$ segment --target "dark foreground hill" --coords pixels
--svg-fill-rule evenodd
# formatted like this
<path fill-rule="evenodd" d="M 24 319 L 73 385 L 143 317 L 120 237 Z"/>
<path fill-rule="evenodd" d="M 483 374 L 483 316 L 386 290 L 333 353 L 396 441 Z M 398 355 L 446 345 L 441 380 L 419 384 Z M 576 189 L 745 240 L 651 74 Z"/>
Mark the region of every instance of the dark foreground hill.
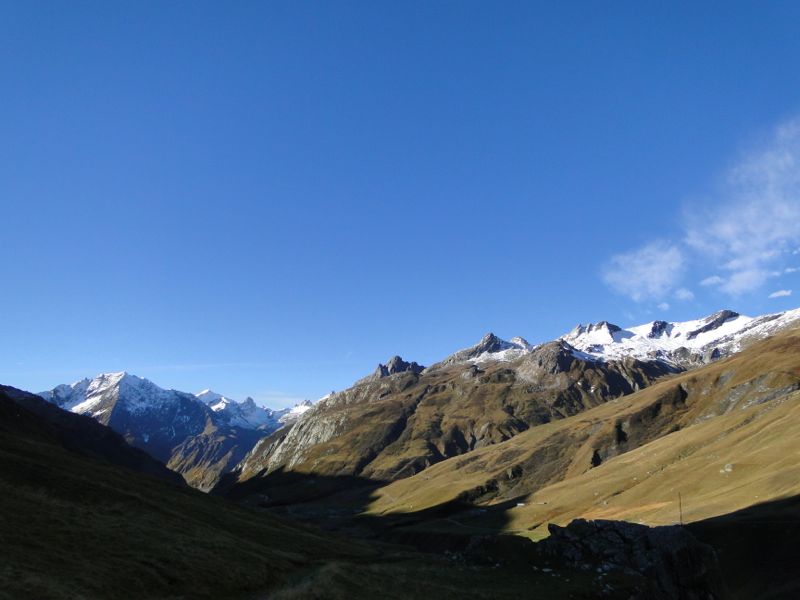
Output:
<path fill-rule="evenodd" d="M 183 478 L 143 451 L 129 445 L 120 435 L 89 417 L 67 412 L 47 402 L 40 397 L 8 386 L 0 386 L 0 434 L 9 439 L 24 439 L 31 443 L 38 443 L 63 449 L 101 462 L 117 465 L 180 485 L 184 484 Z"/>
<path fill-rule="evenodd" d="M 534 569 L 517 541 L 507 548 L 501 538 L 484 541 L 472 555 L 456 559 L 441 553 L 423 554 L 407 547 L 348 539 L 240 507 L 229 501 L 163 480 L 157 466 L 138 450 L 126 446 L 117 434 L 86 418 L 54 413 L 55 421 L 21 406 L 31 399 L 13 388 L 3 388 L 0 398 L 0 598 L 375 598 L 377 593 L 381 598 L 516 598 L 535 588 L 541 598 L 593 598 L 601 585 L 590 573 L 557 576 Z M 630 582 L 622 578 L 610 597 L 625 597 Z"/>
<path fill-rule="evenodd" d="M 271 516 L 270 511 L 252 510 L 166 480 L 159 464 L 124 443 L 119 436 L 87 418 L 57 413 L 41 416 L 17 403 L 31 399 L 17 390 L 3 388 L 0 404 L 0 592 L 1 598 L 375 598 L 516 598 L 533 596 L 537 598 L 687 598 L 791 598 L 799 587 L 793 566 L 795 535 L 800 527 L 795 502 L 771 504 L 692 525 L 687 533 L 675 527 L 662 531 L 608 522 L 602 525 L 607 540 L 576 546 L 570 527 L 549 546 L 540 548 L 524 537 L 501 534 L 508 519 L 477 527 L 458 523 L 462 513 L 487 510 L 462 503 L 452 519 L 445 511 L 407 515 L 362 516 L 370 522 L 365 535 L 349 538 Z M 325 480 L 294 472 L 295 485 L 325 488 Z M 362 489 L 358 499 L 361 514 L 378 497 L 374 489 Z M 340 508 L 328 498 L 331 515 Z M 359 491 L 358 481 L 350 481 L 351 489 Z"/>

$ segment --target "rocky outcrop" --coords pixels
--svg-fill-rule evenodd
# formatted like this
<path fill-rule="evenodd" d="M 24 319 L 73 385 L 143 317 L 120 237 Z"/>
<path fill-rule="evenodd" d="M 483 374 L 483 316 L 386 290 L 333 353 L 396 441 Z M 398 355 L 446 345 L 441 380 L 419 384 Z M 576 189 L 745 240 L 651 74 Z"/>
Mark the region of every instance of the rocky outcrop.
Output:
<path fill-rule="evenodd" d="M 400 356 L 395 355 L 385 364 L 379 364 L 374 372 L 370 375 L 360 380 L 356 383 L 365 383 L 400 373 L 411 373 L 416 375 L 424 371 L 425 367 L 415 362 L 406 362 Z"/>
<path fill-rule="evenodd" d="M 722 597 L 722 587 L 717 558 L 713 548 L 698 541 L 688 530 L 681 526 L 650 527 L 619 521 L 591 521 L 577 519 L 565 527 L 549 524 L 550 536 L 537 544 L 538 553 L 552 564 L 574 569 L 592 570 L 600 573 L 619 572 L 636 580 L 637 593 L 632 597 L 641 600 L 710 600 Z"/>

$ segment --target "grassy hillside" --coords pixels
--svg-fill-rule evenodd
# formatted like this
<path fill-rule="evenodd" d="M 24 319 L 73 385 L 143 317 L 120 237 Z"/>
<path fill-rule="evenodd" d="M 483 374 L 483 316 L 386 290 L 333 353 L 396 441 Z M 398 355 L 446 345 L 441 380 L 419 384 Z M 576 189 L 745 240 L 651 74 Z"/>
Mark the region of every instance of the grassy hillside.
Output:
<path fill-rule="evenodd" d="M 756 344 L 740 354 L 698 370 L 675 376 L 630 396 L 618 399 L 573 417 L 531 429 L 503 443 L 442 462 L 413 477 L 393 482 L 378 490 L 370 514 L 409 513 L 463 499 L 502 509 L 504 530 L 537 536 L 548 522 L 565 523 L 575 517 L 624 519 L 653 525 L 678 522 L 678 492 L 683 496 L 683 520 L 693 521 L 734 511 L 752 504 L 800 492 L 800 471 L 795 433 L 800 422 L 800 342 L 800 331 L 794 330 Z M 461 520 L 478 526 L 483 516 Z"/>

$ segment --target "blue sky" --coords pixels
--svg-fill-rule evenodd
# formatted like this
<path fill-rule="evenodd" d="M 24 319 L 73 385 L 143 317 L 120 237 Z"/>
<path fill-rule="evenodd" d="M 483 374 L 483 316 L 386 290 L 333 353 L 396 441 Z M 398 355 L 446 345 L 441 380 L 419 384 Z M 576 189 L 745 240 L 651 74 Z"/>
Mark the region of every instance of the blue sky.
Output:
<path fill-rule="evenodd" d="M 539 342 L 559 336 L 577 323 L 606 319 L 625 325 L 660 318 L 688 320 L 726 306 L 751 315 L 796 307 L 800 261 L 800 48 L 798 3 L 643 3 L 327 2 L 19 2 L 0 5 L 0 196 L 4 231 L 0 275 L 0 382 L 36 391 L 105 371 L 128 370 L 166 387 L 195 391 L 205 388 L 278 406 L 345 387 L 394 354 L 428 364 L 490 332 Z"/>

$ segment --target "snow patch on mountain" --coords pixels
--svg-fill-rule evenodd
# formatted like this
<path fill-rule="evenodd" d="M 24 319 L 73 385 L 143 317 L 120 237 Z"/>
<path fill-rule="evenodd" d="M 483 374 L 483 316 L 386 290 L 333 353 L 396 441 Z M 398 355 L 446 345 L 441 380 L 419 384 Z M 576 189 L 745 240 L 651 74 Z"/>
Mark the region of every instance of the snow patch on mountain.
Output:
<path fill-rule="evenodd" d="M 279 418 L 279 422 L 285 425 L 296 421 L 310 409 L 314 406 L 312 402 L 308 400 L 305 400 L 288 409 L 284 409 L 284 413 Z"/>

